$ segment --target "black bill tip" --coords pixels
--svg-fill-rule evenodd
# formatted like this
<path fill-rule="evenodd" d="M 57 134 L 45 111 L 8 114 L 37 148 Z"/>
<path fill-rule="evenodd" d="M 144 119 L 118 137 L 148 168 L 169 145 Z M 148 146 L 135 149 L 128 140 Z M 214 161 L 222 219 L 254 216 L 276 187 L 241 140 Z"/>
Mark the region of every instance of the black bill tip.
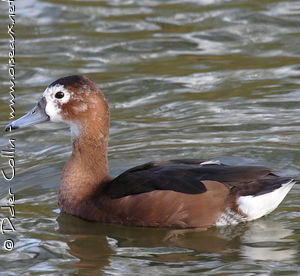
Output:
<path fill-rule="evenodd" d="M 14 130 L 19 128 L 20 127 L 16 126 L 12 123 L 8 124 L 5 128 L 5 130 L 6 132 Z"/>

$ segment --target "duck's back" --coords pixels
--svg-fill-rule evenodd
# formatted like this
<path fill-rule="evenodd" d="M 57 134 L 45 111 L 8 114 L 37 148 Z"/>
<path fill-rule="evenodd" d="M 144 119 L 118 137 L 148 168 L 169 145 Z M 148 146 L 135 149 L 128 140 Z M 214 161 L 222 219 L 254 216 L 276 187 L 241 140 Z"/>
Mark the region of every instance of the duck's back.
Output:
<path fill-rule="evenodd" d="M 207 161 L 196 159 L 188 159 L 186 160 L 174 160 L 163 162 L 152 162 L 129 169 L 108 183 L 102 194 L 99 204 L 99 208 L 106 213 L 104 221 L 131 225 L 152 226 L 198 227 L 212 225 L 233 224 L 258 218 L 274 210 L 283 199 L 295 182 L 291 178 L 281 177 L 274 174 L 274 170 L 260 166 L 228 166 L 215 161 Z"/>

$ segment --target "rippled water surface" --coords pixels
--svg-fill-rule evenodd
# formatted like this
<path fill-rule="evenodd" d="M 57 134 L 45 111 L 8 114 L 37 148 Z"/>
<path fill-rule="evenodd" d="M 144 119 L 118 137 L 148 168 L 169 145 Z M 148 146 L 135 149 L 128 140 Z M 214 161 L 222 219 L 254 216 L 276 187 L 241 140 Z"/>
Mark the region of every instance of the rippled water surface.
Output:
<path fill-rule="evenodd" d="M 164 160 L 178 158 L 218 159 L 229 164 L 256 164 L 270 166 L 281 170 L 281 175 L 300 176 L 300 80 L 300 2 L 296 1 L 140 0 L 81 1 L 27 0 L 16 2 L 16 118 L 30 109 L 48 84 L 59 77 L 72 74 L 83 74 L 95 80 L 108 99 L 111 111 L 111 123 L 109 153 L 111 174 L 115 176 L 129 167 L 152 160 Z M 12 220 L 16 232 L 0 234 L 1 248 L 1 275 L 57 275 L 79 273 L 83 275 L 183 275 L 189 274 L 224 275 L 254 275 L 300 275 L 300 186 L 294 187 L 279 208 L 265 218 L 246 224 L 184 233 L 167 229 L 137 228 L 86 222 L 71 216 L 60 214 L 57 204 L 57 189 L 63 164 L 71 153 L 69 131 L 66 125 L 47 123 L 0 136 L 0 146 L 5 149 L 9 138 L 16 138 L 16 176 L 10 183 L 1 178 L 1 204 L 7 204 L 9 187 L 14 192 L 17 199 L 15 203 L 16 216 Z M 0 71 L 0 101 L 1 129 L 9 122 L 9 77 L 7 69 L 9 47 L 8 26 L 8 4 L 0 1 Z M 8 238 L 15 240 L 15 247 L 11 252 L 4 251 L 3 242 Z M 1 168 L 8 168 L 8 158 L 1 157 Z M 1 208 L 1 218 L 9 215 L 7 209 Z"/>

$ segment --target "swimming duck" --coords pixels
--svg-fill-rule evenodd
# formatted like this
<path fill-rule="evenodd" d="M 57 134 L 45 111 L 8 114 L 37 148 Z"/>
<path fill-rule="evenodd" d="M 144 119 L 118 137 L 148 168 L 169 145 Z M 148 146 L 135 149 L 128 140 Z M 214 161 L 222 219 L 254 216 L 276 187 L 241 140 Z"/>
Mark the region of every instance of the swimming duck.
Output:
<path fill-rule="evenodd" d="M 272 212 L 281 202 L 297 181 L 288 177 L 281 177 L 275 174 L 275 170 L 260 166 L 231 166 L 215 161 L 196 159 L 182 159 L 159 162 L 150 162 L 130 169 L 124 172 L 116 178 L 112 178 L 109 174 L 107 154 L 110 118 L 108 104 L 103 94 L 94 82 L 86 77 L 74 75 L 58 79 L 48 86 L 34 108 L 22 117 L 12 122 L 6 126 L 6 132 L 46 121 L 63 122 L 70 124 L 72 140 L 72 154 L 64 166 L 58 193 L 58 200 L 61 211 L 74 215 L 86 220 L 140 226 L 163 227 L 175 227 L 182 228 L 227 225 L 254 220 Z"/>

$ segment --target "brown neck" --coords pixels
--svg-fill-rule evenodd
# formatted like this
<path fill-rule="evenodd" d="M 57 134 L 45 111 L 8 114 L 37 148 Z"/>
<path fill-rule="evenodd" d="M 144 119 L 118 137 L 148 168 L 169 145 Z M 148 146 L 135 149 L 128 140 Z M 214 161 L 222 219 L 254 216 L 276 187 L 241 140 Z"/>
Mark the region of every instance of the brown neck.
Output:
<path fill-rule="evenodd" d="M 58 195 L 60 208 L 64 211 L 71 213 L 76 212 L 76 208 L 80 207 L 81 203 L 85 202 L 95 196 L 95 192 L 99 193 L 106 181 L 110 179 L 108 167 L 107 151 L 108 143 L 108 135 L 109 121 L 103 119 L 110 116 L 105 116 L 100 120 L 87 120 L 79 126 L 79 124 L 71 126 L 72 137 L 73 141 L 73 150 L 71 156 L 64 167 Z"/>

